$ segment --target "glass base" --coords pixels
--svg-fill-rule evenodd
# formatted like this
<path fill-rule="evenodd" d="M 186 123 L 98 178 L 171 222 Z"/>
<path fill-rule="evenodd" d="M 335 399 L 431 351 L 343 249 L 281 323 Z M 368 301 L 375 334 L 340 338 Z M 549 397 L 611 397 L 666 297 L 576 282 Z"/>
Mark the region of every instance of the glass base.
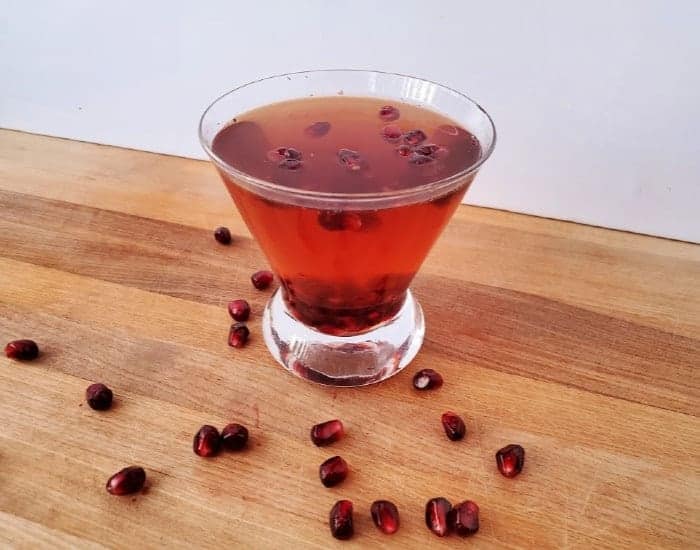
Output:
<path fill-rule="evenodd" d="M 403 306 L 395 317 L 362 334 L 350 336 L 335 336 L 322 333 L 303 324 L 288 313 L 279 288 L 267 304 L 263 318 L 263 333 L 266 344 L 275 359 L 288 370 L 300 377 L 320 384 L 336 386 L 359 386 L 380 382 L 399 372 L 415 357 L 423 342 L 425 327 L 422 309 L 409 290 Z"/>

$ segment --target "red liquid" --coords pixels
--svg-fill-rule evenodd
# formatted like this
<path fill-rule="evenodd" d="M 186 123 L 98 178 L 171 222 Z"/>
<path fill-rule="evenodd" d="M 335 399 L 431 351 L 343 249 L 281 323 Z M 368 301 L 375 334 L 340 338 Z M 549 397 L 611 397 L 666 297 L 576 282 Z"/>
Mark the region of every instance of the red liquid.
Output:
<path fill-rule="evenodd" d="M 364 331 L 395 316 L 403 304 L 409 284 L 473 179 L 473 174 L 466 176 L 444 194 L 415 200 L 400 199 L 369 208 L 351 197 L 339 197 L 319 207 L 312 207 L 302 198 L 286 198 L 280 193 L 245 188 L 245 182 L 221 171 L 224 181 L 237 206 L 280 279 L 287 308 L 302 322 L 328 334 L 345 335 Z M 440 114 L 411 105 L 368 98 L 324 97 L 278 103 L 248 112 L 220 131 L 213 140 L 212 151 L 225 162 L 246 174 L 281 186 L 317 192 L 352 194 L 405 190 L 432 183 L 458 173 L 478 162 L 482 152 L 477 138 Z M 400 111 L 399 118 L 388 122 L 380 117 L 380 109 L 389 103 Z"/>

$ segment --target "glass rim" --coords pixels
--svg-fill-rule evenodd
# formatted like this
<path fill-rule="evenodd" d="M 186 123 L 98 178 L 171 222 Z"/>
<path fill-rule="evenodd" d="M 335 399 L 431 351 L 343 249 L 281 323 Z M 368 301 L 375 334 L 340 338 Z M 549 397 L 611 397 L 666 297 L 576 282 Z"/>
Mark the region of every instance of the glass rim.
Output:
<path fill-rule="evenodd" d="M 284 195 L 316 200 L 321 202 L 345 200 L 355 202 L 361 202 L 412 197 L 427 193 L 436 194 L 475 173 L 490 157 L 496 145 L 497 135 L 494 123 L 488 112 L 477 102 L 465 94 L 450 87 L 428 79 L 400 73 L 367 69 L 343 69 L 333 68 L 307 70 L 271 75 L 247 82 L 221 94 L 211 101 L 199 119 L 198 132 L 200 143 L 207 154 L 215 164 L 226 171 L 229 175 L 242 179 L 255 188 L 275 192 Z M 229 164 L 212 150 L 213 139 L 205 138 L 204 131 L 205 119 L 212 109 L 222 100 L 243 89 L 264 82 L 285 77 L 313 74 L 318 73 L 361 73 L 406 78 L 435 85 L 469 103 L 475 107 L 488 122 L 492 138 L 489 146 L 476 162 L 454 174 L 419 186 L 396 190 L 360 193 L 340 193 L 324 191 L 313 191 L 289 187 L 256 177 Z M 242 113 L 233 113 L 231 121 Z"/>

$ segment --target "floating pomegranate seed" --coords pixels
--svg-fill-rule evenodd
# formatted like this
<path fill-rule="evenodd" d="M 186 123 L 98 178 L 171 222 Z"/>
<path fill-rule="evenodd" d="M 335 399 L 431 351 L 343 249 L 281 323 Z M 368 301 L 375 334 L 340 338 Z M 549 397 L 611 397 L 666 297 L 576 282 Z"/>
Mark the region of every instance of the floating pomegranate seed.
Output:
<path fill-rule="evenodd" d="M 436 535 L 442 537 L 448 534 L 450 530 L 450 525 L 448 517 L 452 508 L 451 503 L 446 499 L 442 497 L 438 497 L 429 500 L 426 504 L 425 515 L 426 526 Z"/>
<path fill-rule="evenodd" d="M 315 425 L 311 429 L 311 439 L 314 444 L 318 446 L 324 446 L 336 442 L 344 436 L 344 428 L 342 423 L 339 419 L 334 419 Z"/>
<path fill-rule="evenodd" d="M 259 290 L 263 290 L 268 288 L 272 282 L 274 278 L 273 272 L 266 270 L 262 270 L 254 273 L 251 277 L 251 281 L 254 287 Z"/>
<path fill-rule="evenodd" d="M 221 432 L 221 444 L 226 450 L 233 451 L 237 451 L 242 450 L 246 446 L 249 436 L 249 432 L 245 426 L 235 423 L 231 423 L 225 426 Z"/>
<path fill-rule="evenodd" d="M 221 226 L 215 229 L 214 234 L 215 240 L 221 244 L 228 245 L 231 243 L 232 239 L 230 231 L 227 227 Z"/>
<path fill-rule="evenodd" d="M 438 126 L 437 130 L 447 135 L 451 136 L 455 136 L 459 135 L 459 132 L 458 128 L 452 125 L 442 125 Z"/>
<path fill-rule="evenodd" d="M 290 170 L 296 170 L 302 167 L 302 161 L 295 159 L 283 159 L 278 165 L 279 168 Z"/>
<path fill-rule="evenodd" d="M 101 411 L 109 409 L 111 406 L 113 398 L 113 392 L 105 385 L 101 383 L 96 383 L 89 386 L 86 390 L 86 400 L 88 404 L 92 409 Z"/>
<path fill-rule="evenodd" d="M 423 144 L 415 147 L 413 151 L 418 154 L 428 156 L 432 156 L 436 154 L 440 148 L 440 146 L 433 144 Z"/>
<path fill-rule="evenodd" d="M 245 346 L 248 340 L 250 332 L 248 328 L 245 324 L 241 323 L 236 323 L 231 325 L 228 337 L 228 345 L 237 348 L 241 348 Z"/>
<path fill-rule="evenodd" d="M 403 144 L 399 145 L 396 150 L 399 155 L 405 157 L 411 154 L 412 149 L 409 145 Z"/>
<path fill-rule="evenodd" d="M 384 127 L 381 132 L 382 137 L 386 140 L 390 142 L 394 142 L 399 140 L 402 136 L 402 132 L 399 126 L 394 124 L 392 124 Z"/>
<path fill-rule="evenodd" d="M 228 303 L 228 311 L 231 317 L 235 320 L 240 322 L 244 322 L 248 320 L 250 313 L 250 307 L 247 301 L 243 299 L 238 299 L 232 301 Z"/>
<path fill-rule="evenodd" d="M 430 156 L 426 156 L 415 152 L 412 152 L 408 159 L 411 164 L 418 165 L 423 165 L 428 164 L 434 162 L 434 158 Z"/>
<path fill-rule="evenodd" d="M 335 503 L 330 512 L 329 519 L 330 530 L 333 537 L 342 540 L 346 540 L 352 537 L 354 533 L 353 522 L 353 505 L 351 501 L 347 500 L 340 500 Z"/>
<path fill-rule="evenodd" d="M 27 361 L 36 359 L 39 354 L 39 349 L 37 345 L 33 340 L 25 339 L 20 339 L 9 342 L 5 347 L 5 353 L 8 358 Z"/>
<path fill-rule="evenodd" d="M 138 466 L 130 466 L 121 470 L 110 477 L 106 484 L 106 488 L 109 493 L 115 495 L 126 495 L 135 493 L 141 490 L 145 484 L 146 474 L 143 468 Z"/>
<path fill-rule="evenodd" d="M 397 120 L 400 116 L 400 110 L 393 106 L 387 105 L 380 108 L 379 115 L 382 120 L 388 121 L 392 121 Z"/>
<path fill-rule="evenodd" d="M 322 121 L 324 122 L 316 122 L 307 127 L 304 131 L 308 136 L 313 137 L 322 137 L 326 135 L 330 130 L 331 126 L 329 122 Z"/>
<path fill-rule="evenodd" d="M 362 159 L 359 153 L 355 151 L 348 149 L 340 149 L 337 154 L 340 162 L 348 169 L 352 171 L 359 171 L 362 167 Z"/>
<path fill-rule="evenodd" d="M 517 444 L 510 444 L 499 450 L 496 454 L 497 465 L 500 472 L 506 477 L 511 478 L 517 476 L 522 470 L 525 458 L 525 451 L 523 447 Z"/>
<path fill-rule="evenodd" d="M 193 449 L 196 454 L 202 457 L 211 457 L 216 455 L 219 453 L 221 446 L 221 437 L 217 429 L 210 425 L 203 425 L 194 436 L 193 443 Z"/>
<path fill-rule="evenodd" d="M 449 521 L 451 529 L 457 534 L 464 537 L 475 534 L 479 528 L 479 507 L 474 501 L 465 501 L 454 506 L 449 514 Z"/>
<path fill-rule="evenodd" d="M 415 374 L 413 378 L 413 385 L 416 390 L 428 390 L 440 388 L 443 383 L 443 378 L 439 373 L 432 369 L 422 369 Z"/>
<path fill-rule="evenodd" d="M 399 529 L 399 515 L 397 507 L 392 502 L 385 500 L 378 500 L 373 502 L 370 510 L 373 521 L 378 528 L 385 534 L 393 534 Z"/>
<path fill-rule="evenodd" d="M 404 134 L 403 139 L 408 145 L 415 146 L 421 143 L 427 139 L 426 134 L 422 130 L 416 129 L 417 130 L 412 130 Z"/>
<path fill-rule="evenodd" d="M 272 150 L 267 153 L 267 158 L 272 161 L 275 162 L 286 160 L 302 160 L 302 153 L 294 148 L 289 147 L 279 147 Z"/>
<path fill-rule="evenodd" d="M 333 456 L 322 463 L 319 468 L 319 476 L 322 484 L 326 487 L 332 487 L 344 481 L 349 471 L 347 462 L 341 456 Z"/>
<path fill-rule="evenodd" d="M 363 226 L 363 221 L 360 213 L 350 211 L 334 210 L 323 210 L 319 212 L 318 219 L 320 225 L 325 229 L 332 231 L 344 231 L 342 230 L 359 231 Z"/>
<path fill-rule="evenodd" d="M 450 440 L 455 441 L 463 439 L 466 433 L 466 427 L 464 422 L 460 416 L 453 412 L 449 411 L 442 414 L 441 420 L 446 435 Z"/>

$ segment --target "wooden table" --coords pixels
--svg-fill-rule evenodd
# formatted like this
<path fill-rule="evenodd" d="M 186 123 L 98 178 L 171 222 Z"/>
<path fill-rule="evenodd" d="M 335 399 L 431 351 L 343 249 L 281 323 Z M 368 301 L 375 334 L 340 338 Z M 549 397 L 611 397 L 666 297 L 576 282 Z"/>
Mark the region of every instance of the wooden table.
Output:
<path fill-rule="evenodd" d="M 422 351 L 405 372 L 375 387 L 333 390 L 307 383 L 284 372 L 269 356 L 260 337 L 260 313 L 269 294 L 251 288 L 248 275 L 266 264 L 208 163 L 2 130 L 0 142 L 0 343 L 21 337 L 37 339 L 44 353 L 36 363 L 19 363 L 0 357 L 0 546 L 47 547 L 363 548 L 381 545 L 398 548 L 454 547 L 465 543 L 454 538 L 439 539 L 426 530 L 423 518 L 425 500 L 435 496 L 479 502 L 482 528 L 468 543 L 481 548 L 698 548 L 700 536 L 700 246 L 474 207 L 461 206 L 412 286 L 427 315 L 427 337 Z M 204 460 L 191 452 L 192 435 L 204 422 L 220 426 L 234 419 L 251 427 L 251 449 Z M 254 311 L 250 346 L 236 351 L 225 344 L 229 320 L 224 303 L 239 296 L 250 300 Z M 151 484 L 137 497 L 113 497 L 103 489 L 108 476 L 129 463 L 145 466 Z M 342 544 L 330 537 L 326 520 L 331 506 L 340 497 L 355 501 L 356 537 Z M 370 503 L 383 497 L 399 505 L 403 526 L 392 538 L 378 533 L 368 516 Z M 526 468 L 517 479 L 504 479 L 495 468 L 494 451 L 511 442 L 521 443 L 527 451 Z M 337 416 L 346 423 L 348 436 L 332 448 L 315 448 L 307 437 L 310 425 Z M 348 459 L 352 474 L 343 485 L 327 490 L 318 482 L 318 463 L 336 452 Z M 83 404 L 85 386 L 92 381 L 103 381 L 115 390 L 115 407 L 100 414 Z M 410 388 L 412 373 L 425 366 L 441 370 L 447 382 L 439 391 L 421 395 Z M 443 435 L 438 416 L 449 408 L 465 416 L 468 439 L 454 444 Z M 236 236 L 233 246 L 223 247 L 212 239 L 212 227 L 228 224 Z"/>

